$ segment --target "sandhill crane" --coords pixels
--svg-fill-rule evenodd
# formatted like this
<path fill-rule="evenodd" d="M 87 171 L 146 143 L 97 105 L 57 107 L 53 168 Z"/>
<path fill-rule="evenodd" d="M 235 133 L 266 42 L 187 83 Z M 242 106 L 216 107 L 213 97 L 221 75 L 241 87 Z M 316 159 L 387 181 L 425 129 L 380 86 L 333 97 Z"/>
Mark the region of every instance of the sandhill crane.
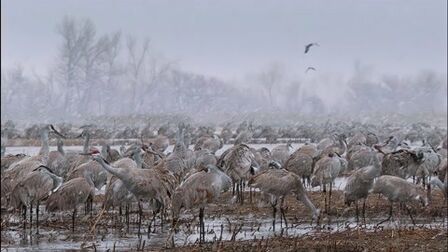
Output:
<path fill-rule="evenodd" d="M 292 147 L 291 143 L 288 143 L 284 145 L 279 145 L 275 147 L 271 150 L 271 158 L 276 161 L 283 165 L 285 164 L 286 160 L 288 160 L 288 159 L 290 155 L 290 151 L 292 148 Z"/>
<path fill-rule="evenodd" d="M 310 43 L 306 45 L 305 46 L 305 51 L 304 52 L 305 54 L 309 52 L 310 48 L 313 46 L 319 46 L 319 44 L 317 43 Z"/>
<path fill-rule="evenodd" d="M 367 196 L 373 185 L 374 178 L 378 177 L 381 173 L 381 169 L 379 161 L 378 161 L 372 165 L 366 166 L 362 168 L 356 170 L 348 177 L 346 185 L 344 189 L 344 201 L 349 207 L 352 202 L 355 202 L 356 210 L 356 214 L 357 222 L 359 222 L 358 200 L 363 199 L 363 203 L 362 214 L 365 222 L 365 210 L 366 200 Z"/>
<path fill-rule="evenodd" d="M 110 163 L 114 162 L 120 159 L 121 157 L 120 153 L 116 150 L 111 148 L 109 144 L 108 145 L 106 141 L 102 141 L 101 144 L 101 155 Z"/>
<path fill-rule="evenodd" d="M 363 167 L 373 165 L 378 162 L 380 162 L 378 157 L 378 153 L 368 147 L 359 150 L 355 152 L 350 155 L 350 159 L 348 161 L 348 171 L 353 171 Z"/>
<path fill-rule="evenodd" d="M 15 155 L 9 154 L 1 158 L 1 172 L 2 172 L 7 169 L 14 163 L 23 159 L 28 156 L 24 155 L 26 154 L 17 154 Z"/>
<path fill-rule="evenodd" d="M 38 155 L 24 158 L 10 165 L 10 167 L 3 172 L 1 179 L 1 198 L 8 200 L 9 195 L 11 191 L 15 186 L 18 183 L 24 178 L 26 174 L 32 172 L 32 170 L 41 165 L 46 165 L 48 161 L 49 148 L 48 141 L 48 134 L 55 129 L 50 125 L 46 125 L 41 128 L 41 135 L 42 145 Z"/>
<path fill-rule="evenodd" d="M 133 194 L 127 189 L 123 183 L 123 181 L 112 175 L 109 179 L 107 185 L 105 193 L 105 198 L 103 204 L 103 208 L 107 210 L 110 206 L 119 206 L 119 213 L 121 213 L 121 206 L 124 205 L 126 206 L 126 221 L 129 225 L 129 204 L 137 201 Z M 125 157 L 118 160 L 111 164 L 111 166 L 116 167 L 125 167 L 128 169 L 143 169 L 143 160 L 141 156 L 141 151 L 139 145 L 133 145 L 126 151 L 123 154 Z M 102 172 L 106 172 L 104 170 L 98 162 L 93 161 L 98 165 Z M 128 157 L 133 157 L 133 160 Z"/>
<path fill-rule="evenodd" d="M 379 225 L 387 221 L 392 217 L 393 203 L 398 202 L 404 204 L 413 223 L 415 225 L 413 218 L 409 209 L 406 205 L 406 203 L 411 202 L 421 203 L 423 206 L 427 206 L 428 204 L 427 198 L 425 196 L 415 184 L 409 182 L 404 179 L 394 176 L 387 175 L 383 175 L 378 178 L 374 183 L 371 193 L 378 193 L 384 195 L 391 202 L 390 207 L 389 214 L 388 218 L 377 224 Z"/>
<path fill-rule="evenodd" d="M 319 185 L 323 188 L 323 192 L 325 195 L 325 212 L 328 212 L 331 203 L 332 185 L 335 179 L 340 173 L 342 171 L 346 169 L 347 165 L 347 160 L 335 154 L 329 154 L 329 155 L 320 159 L 316 162 L 313 174 L 311 178 L 311 186 L 315 187 Z M 328 206 L 327 203 L 327 194 L 326 185 L 329 184 L 329 189 Z"/>
<path fill-rule="evenodd" d="M 53 192 L 57 191 L 62 184 L 63 180 L 62 178 L 54 174 L 52 170 L 44 165 L 40 165 L 40 166 L 36 168 L 30 173 L 26 175 L 24 179 L 19 182 L 13 189 L 11 195 L 11 203 L 12 207 L 16 208 L 21 204 L 24 208 L 24 220 L 26 217 L 26 213 L 28 208 L 30 211 L 30 227 L 32 227 L 32 212 L 33 204 L 36 208 L 36 233 L 39 234 L 39 210 L 40 202 L 50 195 Z"/>
<path fill-rule="evenodd" d="M 317 148 L 314 144 L 306 143 L 298 149 L 298 153 L 305 154 L 311 156 L 313 159 L 317 157 L 318 156 L 318 152 Z"/>
<path fill-rule="evenodd" d="M 418 165 L 424 161 L 424 154 L 421 152 L 416 153 L 415 151 L 411 150 L 403 149 L 392 152 L 386 153 L 383 151 L 382 146 L 375 145 L 374 148 L 384 155 L 382 162 L 382 175 L 388 175 L 397 176 L 402 178 L 406 178 L 410 174 L 415 174 L 415 172 L 418 167 Z"/>
<path fill-rule="evenodd" d="M 439 187 L 439 188 L 442 192 L 443 193 L 445 198 L 447 198 L 448 196 L 448 188 L 447 183 L 448 185 L 447 179 L 445 176 L 445 181 L 443 182 L 437 177 L 433 177 L 430 182 L 431 185 Z"/>
<path fill-rule="evenodd" d="M 254 157 L 256 161 L 260 166 L 260 172 L 261 170 L 265 170 L 268 168 L 269 164 L 269 163 L 272 159 L 271 156 L 271 152 L 265 147 L 263 147 L 257 150 L 251 148 L 251 150 L 254 155 Z"/>
<path fill-rule="evenodd" d="M 19 161 L 12 164 L 2 175 L 2 179 L 1 183 L 2 187 L 1 193 L 2 195 L 2 199 L 8 199 L 9 195 L 11 191 L 15 186 L 18 183 L 28 174 L 41 165 L 45 165 L 48 163 L 49 147 L 49 134 L 54 133 L 61 137 L 65 137 L 57 131 L 50 123 L 40 128 L 41 142 L 41 148 L 38 155 L 31 157 L 25 158 Z"/>
<path fill-rule="evenodd" d="M 349 139 L 347 143 L 347 148 L 350 149 L 355 145 L 365 145 L 367 140 L 365 135 L 359 132 L 357 133 L 351 137 Z"/>
<path fill-rule="evenodd" d="M 216 166 L 217 162 L 217 159 L 215 155 L 207 149 L 203 150 L 195 151 L 195 167 L 199 167 L 199 170 L 208 166 L 208 165 L 212 165 Z"/>
<path fill-rule="evenodd" d="M 86 170 L 83 177 L 78 177 L 70 180 L 62 184 L 58 190 L 54 193 L 50 195 L 46 203 L 46 207 L 47 211 L 51 212 L 58 211 L 73 210 L 72 219 L 72 232 L 74 232 L 75 226 L 75 220 L 76 216 L 77 208 L 80 204 L 86 203 L 89 198 L 93 198 L 95 194 L 95 186 L 92 180 L 90 171 Z"/>
<path fill-rule="evenodd" d="M 430 184 L 439 187 L 439 189 L 441 189 L 446 199 L 447 197 L 448 199 L 448 164 L 446 163 L 446 159 L 445 157 L 445 162 L 443 166 L 438 169 L 437 174 L 438 172 L 438 177 L 435 177 L 431 179 Z"/>
<path fill-rule="evenodd" d="M 271 195 L 271 204 L 273 208 L 273 229 L 275 233 L 275 226 L 276 208 L 278 201 L 280 201 L 281 219 L 284 218 L 286 227 L 287 226 L 287 222 L 283 206 L 284 198 L 289 194 L 295 194 L 297 199 L 298 200 L 303 202 L 312 212 L 312 218 L 317 219 L 321 211 L 315 207 L 309 199 L 307 195 L 304 187 L 300 180 L 300 177 L 293 173 L 281 168 L 281 165 L 274 161 L 269 164 L 271 168 L 256 175 L 249 180 L 248 185 L 252 186 L 259 189 L 263 192 Z"/>
<path fill-rule="evenodd" d="M 201 137 L 200 140 L 202 141 L 198 141 L 194 148 L 194 150 L 205 149 L 207 149 L 214 154 L 217 151 L 223 147 L 223 142 L 218 136 L 214 135 L 212 136 L 214 137 Z"/>
<path fill-rule="evenodd" d="M 326 148 L 330 146 L 335 144 L 336 142 L 335 138 L 336 139 L 338 138 L 337 134 L 334 134 L 329 137 L 324 138 L 322 139 L 318 142 L 316 147 L 319 152 L 323 151 Z"/>
<path fill-rule="evenodd" d="M 69 152 L 65 154 L 66 163 L 65 163 L 67 174 L 72 170 L 79 166 L 80 165 L 89 161 L 90 160 L 88 156 L 86 155 L 78 155 L 81 154 L 79 153 Z M 89 144 L 90 146 L 90 136 L 91 138 L 90 130 L 88 126 L 82 126 L 83 130 L 81 134 L 77 137 L 79 138 L 83 138 L 84 139 L 83 146 L 83 150 L 81 153 L 87 153 L 90 151 Z"/>
<path fill-rule="evenodd" d="M 168 206 L 170 199 L 171 194 L 168 187 L 162 180 L 158 174 L 154 170 L 156 169 L 132 169 L 125 167 L 113 167 L 99 155 L 93 155 L 93 159 L 101 164 L 103 168 L 111 174 L 117 177 L 122 181 L 124 186 L 140 201 L 145 201 L 150 202 L 154 200 L 164 207 Z M 141 216 L 141 207 L 139 210 L 139 215 Z M 139 219 L 139 228 L 141 221 L 141 217 Z M 98 153 L 90 153 L 93 154 L 99 154 Z"/>
<path fill-rule="evenodd" d="M 169 138 L 163 135 L 158 135 L 156 138 L 151 141 L 151 147 L 155 150 L 161 153 L 162 153 L 166 150 L 170 143 L 169 140 Z"/>
<path fill-rule="evenodd" d="M 200 235 L 200 242 L 205 242 L 205 228 L 203 219 L 204 217 L 204 210 L 207 204 L 215 202 L 221 194 L 221 193 L 229 190 L 232 184 L 232 179 L 215 166 L 213 165 L 208 165 L 205 169 L 189 176 L 180 186 L 176 188 L 172 202 L 173 226 L 175 230 L 181 209 L 189 209 L 195 207 L 199 207 Z"/>
<path fill-rule="evenodd" d="M 332 153 L 335 153 L 341 156 L 342 156 L 346 153 L 347 149 L 347 144 L 345 140 L 345 136 L 343 135 L 337 135 L 338 139 L 338 143 L 327 146 L 320 152 L 320 157 L 324 157 Z"/>
<path fill-rule="evenodd" d="M 90 173 L 90 177 L 92 180 L 96 188 L 99 190 L 103 187 L 102 186 L 106 184 L 107 178 L 107 174 L 101 166 L 101 165 L 96 162 L 92 160 L 91 160 L 86 163 L 84 163 L 80 165 L 74 169 L 68 174 L 67 175 L 67 181 L 68 181 L 75 178 L 82 177 L 83 177 L 86 172 Z"/>
<path fill-rule="evenodd" d="M 366 145 L 372 147 L 374 145 L 379 143 L 379 140 L 376 134 L 372 132 L 368 132 L 366 135 Z"/>
<path fill-rule="evenodd" d="M 234 145 L 242 144 L 246 144 L 250 142 L 251 141 L 253 136 L 253 132 L 249 129 L 245 129 L 247 130 L 244 130 L 239 133 L 238 134 L 235 139 Z"/>
<path fill-rule="evenodd" d="M 63 142 L 61 138 L 59 138 L 61 137 L 57 138 L 57 150 L 55 151 L 50 151 L 48 155 L 48 161 L 47 165 L 50 169 L 54 171 L 56 175 L 63 177 L 65 177 L 66 173 L 67 173 L 65 164 L 66 162 L 65 153 L 63 149 Z"/>
<path fill-rule="evenodd" d="M 220 136 L 222 140 L 223 138 L 223 143 L 226 144 L 227 144 L 232 137 L 233 135 L 231 128 L 230 130 L 230 125 L 226 125 L 222 130 Z"/>
<path fill-rule="evenodd" d="M 218 159 L 218 164 L 223 165 L 222 167 L 225 173 L 229 175 L 232 179 L 233 183 L 237 185 L 237 189 L 236 190 L 238 195 L 237 200 L 239 200 L 242 205 L 244 201 L 243 193 L 244 189 L 243 186 L 244 180 L 248 179 L 250 175 L 253 175 L 259 168 L 259 164 L 256 162 L 255 157 L 248 146 L 244 144 L 238 144 L 223 156 L 221 156 L 222 164 L 220 164 Z"/>
<path fill-rule="evenodd" d="M 310 176 L 312 175 L 313 171 L 313 167 L 314 161 L 312 156 L 304 153 L 299 149 L 298 149 L 289 157 L 285 163 L 284 167 L 285 169 L 294 173 L 302 178 L 302 183 L 305 184 L 310 184 Z"/>
<path fill-rule="evenodd" d="M 176 143 L 174 147 L 173 152 L 169 154 L 165 160 L 167 169 L 171 171 L 177 178 L 179 183 L 182 179 L 187 171 L 193 166 L 194 160 L 194 153 L 190 150 L 185 142 L 185 127 L 183 124 L 179 124 L 177 133 L 176 134 Z"/>
<path fill-rule="evenodd" d="M 317 70 L 313 67 L 307 67 L 306 71 L 305 69 L 305 73 L 306 73 L 311 70 L 314 71 L 315 71 Z"/>
<path fill-rule="evenodd" d="M 56 130 L 53 125 L 49 124 L 48 124 L 41 128 L 41 144 L 42 144 L 41 148 L 39 152 L 39 155 L 44 155 L 48 156 L 49 152 L 49 133 L 54 133 L 59 136 L 63 138 L 66 138 Z"/>

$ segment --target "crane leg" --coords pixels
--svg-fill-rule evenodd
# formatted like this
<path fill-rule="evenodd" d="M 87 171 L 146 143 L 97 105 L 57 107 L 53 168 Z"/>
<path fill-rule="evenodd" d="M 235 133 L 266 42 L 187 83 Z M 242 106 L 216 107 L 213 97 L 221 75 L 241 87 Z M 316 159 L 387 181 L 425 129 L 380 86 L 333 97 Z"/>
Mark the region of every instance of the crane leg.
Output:
<path fill-rule="evenodd" d="M 90 215 L 92 218 L 93 210 L 93 196 L 90 196 L 90 202 L 89 207 L 90 205 L 89 213 L 90 211 Z"/>
<path fill-rule="evenodd" d="M 203 208 L 202 211 L 203 211 L 202 216 L 202 222 L 203 236 L 203 242 L 205 242 L 205 224 L 204 220 L 205 212 L 205 208 Z"/>
<path fill-rule="evenodd" d="M 39 202 L 38 200 L 36 207 L 36 234 L 39 234 Z"/>
<path fill-rule="evenodd" d="M 33 206 L 31 202 L 30 207 L 30 232 L 32 228 L 32 220 L 33 210 Z"/>
<path fill-rule="evenodd" d="M 272 205 L 273 209 L 273 231 L 275 234 L 275 225 L 276 213 L 277 209 L 276 208 L 276 204 L 274 204 Z"/>
<path fill-rule="evenodd" d="M 72 218 L 72 231 L 73 233 L 75 229 L 75 225 L 76 211 L 76 206 L 73 211 Z"/>
<path fill-rule="evenodd" d="M 241 191 L 240 189 L 241 199 L 241 206 L 244 202 L 244 184 L 242 178 L 240 181 L 240 187 Z"/>
<path fill-rule="evenodd" d="M 251 205 L 252 201 L 252 191 L 250 185 L 249 187 L 249 202 Z"/>
<path fill-rule="evenodd" d="M 125 217 L 126 221 L 127 229 L 129 229 L 129 204 L 126 204 L 125 209 Z"/>
<path fill-rule="evenodd" d="M 322 190 L 324 194 L 324 213 L 327 213 L 327 197 L 326 190 L 326 186 L 324 183 L 323 188 L 323 190 Z"/>
<path fill-rule="evenodd" d="M 203 221 L 204 213 L 204 208 L 201 207 L 199 211 L 199 220 L 200 232 L 200 236 L 199 241 L 200 243 L 204 242 L 205 238 L 204 229 L 203 231 L 204 227 Z"/>
<path fill-rule="evenodd" d="M 283 208 L 281 208 L 282 215 L 285 223 L 285 227 L 288 228 L 287 221 L 285 213 L 285 209 Z"/>
<path fill-rule="evenodd" d="M 428 183 L 427 186 L 427 198 L 429 203 L 431 203 L 432 199 L 431 194 L 431 184 Z"/>
<path fill-rule="evenodd" d="M 409 208 L 405 203 L 405 207 L 409 215 L 414 226 L 416 225 L 410 210 Z"/>
<path fill-rule="evenodd" d="M 140 231 L 141 227 L 142 215 L 142 207 L 140 201 L 138 203 L 139 210 L 138 211 L 139 218 L 138 219 L 138 235 L 140 238 L 141 233 Z"/>
<path fill-rule="evenodd" d="M 358 204 L 358 200 L 355 201 L 356 213 L 356 221 L 358 225 L 359 223 L 359 211 Z"/>
<path fill-rule="evenodd" d="M 236 190 L 236 194 L 237 198 L 236 201 L 239 202 L 240 201 L 239 186 L 239 182 L 236 182 L 235 184 Z"/>
<path fill-rule="evenodd" d="M 329 194 L 328 205 L 328 212 L 327 210 L 328 214 L 330 212 L 331 204 L 332 187 L 332 182 L 330 182 Z"/>
<path fill-rule="evenodd" d="M 26 215 L 27 211 L 27 207 L 24 205 L 22 209 L 23 213 L 23 228 L 26 229 L 26 219 L 27 221 Z"/>
<path fill-rule="evenodd" d="M 365 225 L 366 223 L 366 218 L 365 214 L 366 206 L 366 198 L 364 198 L 363 203 L 363 207 L 362 211 L 363 221 Z"/>
<path fill-rule="evenodd" d="M 284 197 L 282 197 L 280 203 L 281 219 L 281 226 L 282 224 L 282 220 L 284 220 L 285 224 L 286 229 L 287 227 L 287 222 L 285 214 L 285 210 L 283 206 L 284 202 Z"/>
<path fill-rule="evenodd" d="M 393 203 L 392 201 L 390 207 L 389 211 L 389 215 L 388 218 L 378 223 L 377 225 L 379 225 L 385 222 L 390 220 L 392 216 Z"/>
<path fill-rule="evenodd" d="M 165 208 L 163 207 L 159 210 L 161 223 L 160 226 L 161 224 L 161 231 L 163 231 L 163 224 L 164 220 Z M 154 227 L 154 231 L 155 233 L 155 229 Z"/>

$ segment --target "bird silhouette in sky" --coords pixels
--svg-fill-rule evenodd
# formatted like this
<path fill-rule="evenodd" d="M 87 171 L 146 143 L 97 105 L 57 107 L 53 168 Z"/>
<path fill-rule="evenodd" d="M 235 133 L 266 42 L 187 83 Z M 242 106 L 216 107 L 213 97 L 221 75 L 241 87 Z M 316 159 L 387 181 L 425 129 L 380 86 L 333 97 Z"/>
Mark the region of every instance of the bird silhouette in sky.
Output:
<path fill-rule="evenodd" d="M 304 51 L 305 54 L 309 52 L 310 48 L 313 46 L 319 46 L 319 44 L 317 43 L 310 43 L 306 45 L 305 48 L 305 53 Z"/>
<path fill-rule="evenodd" d="M 313 67 L 308 67 L 305 72 L 306 73 L 310 70 L 316 71 L 317 70 Z"/>

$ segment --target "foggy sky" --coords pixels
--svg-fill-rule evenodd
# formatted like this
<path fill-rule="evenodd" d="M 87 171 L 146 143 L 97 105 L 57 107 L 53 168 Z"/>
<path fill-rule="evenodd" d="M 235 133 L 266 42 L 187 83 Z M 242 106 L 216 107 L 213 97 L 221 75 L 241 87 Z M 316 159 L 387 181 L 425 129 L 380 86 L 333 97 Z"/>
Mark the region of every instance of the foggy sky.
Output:
<path fill-rule="evenodd" d="M 400 0 L 395 1 L 377 0 L 373 1 L 351 0 L 329 1 L 259 1 L 112 1 L 8 0 L 1 0 L 2 22 L 2 67 L 9 67 L 19 63 L 30 69 L 44 73 L 54 61 L 60 41 L 55 28 L 65 15 L 81 18 L 89 18 L 97 25 L 98 34 L 120 30 L 125 35 L 129 34 L 141 38 L 147 37 L 151 39 L 152 47 L 169 59 L 174 60 L 184 70 L 216 76 L 225 79 L 242 78 L 248 73 L 259 71 L 267 63 L 274 61 L 283 63 L 290 70 L 302 73 L 307 66 L 314 66 L 322 74 L 341 73 L 351 73 L 356 59 L 372 66 L 378 73 L 411 74 L 424 69 L 446 74 L 447 62 L 447 0 L 418 1 Z M 311 54 L 303 55 L 304 45 L 309 42 L 319 42 L 322 47 L 312 48 Z"/>

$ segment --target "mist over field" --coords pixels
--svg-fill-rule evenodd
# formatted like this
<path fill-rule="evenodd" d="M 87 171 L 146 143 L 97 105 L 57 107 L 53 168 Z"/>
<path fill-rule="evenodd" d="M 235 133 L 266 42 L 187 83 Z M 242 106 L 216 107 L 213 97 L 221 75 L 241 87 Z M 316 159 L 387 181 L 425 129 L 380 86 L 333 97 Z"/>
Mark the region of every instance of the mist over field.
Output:
<path fill-rule="evenodd" d="M 286 1 L 281 5 L 267 1 L 257 2 L 258 8 L 252 8 L 254 1 L 223 1 L 212 4 L 205 1 L 175 1 L 177 5 L 169 5 L 163 1 L 137 1 L 131 4 L 120 1 L 105 2 L 67 1 L 63 4 L 57 1 L 44 1 L 30 8 L 26 8 L 28 1 L 2 1 L 1 119 L 22 122 L 85 122 L 93 118 L 168 115 L 184 116 L 203 122 L 226 122 L 232 118 L 274 116 L 305 118 L 327 117 L 362 118 L 367 116 L 391 114 L 420 117 L 447 117 L 446 1 L 421 2 L 417 1 L 341 1 L 337 3 L 322 1 L 306 5 L 299 1 Z M 320 43 L 305 54 L 304 50 L 306 43 Z"/>

